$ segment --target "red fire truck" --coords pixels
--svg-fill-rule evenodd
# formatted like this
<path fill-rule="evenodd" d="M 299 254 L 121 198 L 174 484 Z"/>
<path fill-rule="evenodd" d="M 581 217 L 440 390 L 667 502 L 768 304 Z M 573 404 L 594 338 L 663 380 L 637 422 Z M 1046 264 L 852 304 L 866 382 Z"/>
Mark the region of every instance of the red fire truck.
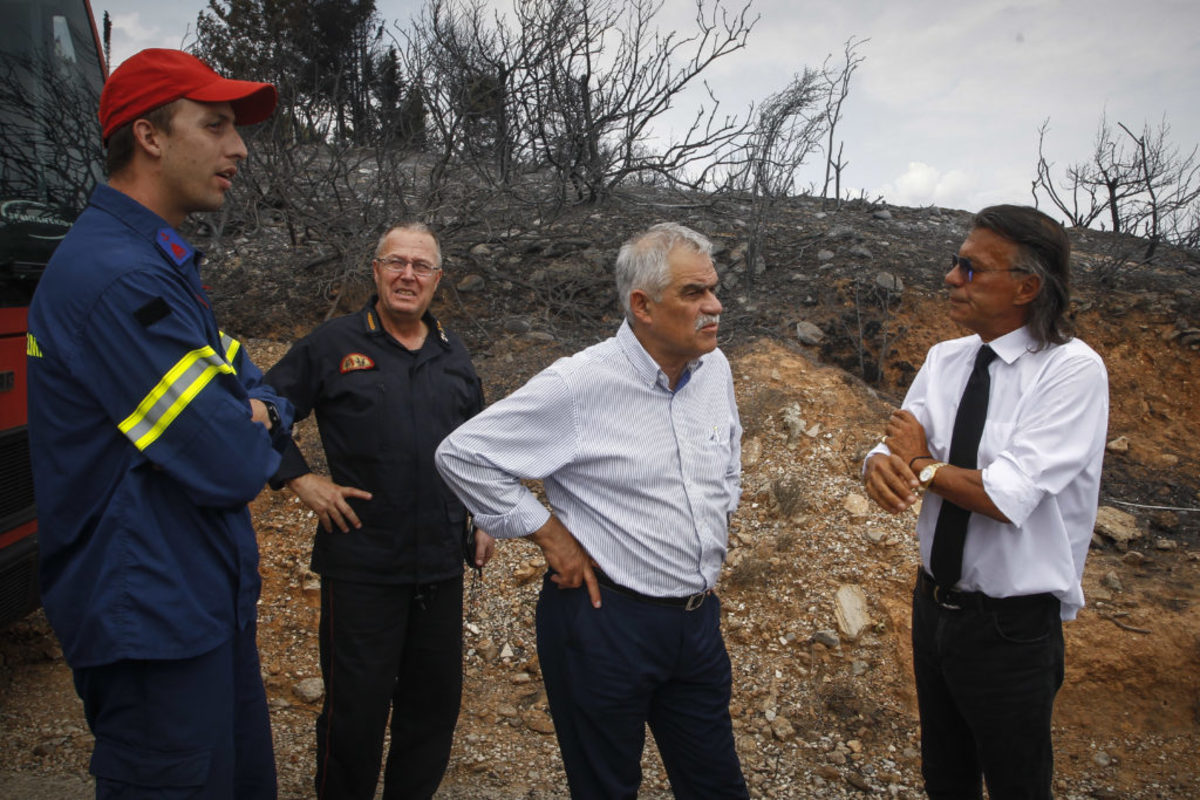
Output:
<path fill-rule="evenodd" d="M 48 259 L 86 203 L 92 188 L 102 177 L 103 158 L 96 109 L 106 70 L 89 0 L 0 0 L 0 626 L 25 615 L 39 604 L 37 585 L 37 523 L 28 444 L 25 357 L 27 308 Z"/>

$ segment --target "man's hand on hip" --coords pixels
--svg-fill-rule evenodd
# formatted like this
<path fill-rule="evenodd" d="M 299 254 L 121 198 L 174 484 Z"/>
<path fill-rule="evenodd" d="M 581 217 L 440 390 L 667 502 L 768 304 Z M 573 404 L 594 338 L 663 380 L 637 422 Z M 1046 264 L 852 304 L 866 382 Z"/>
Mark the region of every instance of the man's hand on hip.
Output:
<path fill-rule="evenodd" d="M 475 567 L 482 569 L 490 561 L 495 552 L 495 539 L 482 529 L 476 528 L 476 538 Z"/>
<path fill-rule="evenodd" d="M 321 523 L 326 532 L 332 532 L 334 524 L 344 533 L 349 532 L 350 527 L 361 528 L 361 522 L 347 501 L 350 496 L 365 500 L 373 499 L 371 493 L 361 489 L 335 484 L 327 477 L 313 473 L 307 473 L 286 482 L 287 486 L 300 498 L 302 502 L 318 515 Z"/>
<path fill-rule="evenodd" d="M 527 537 L 542 549 L 548 565 L 554 573 L 551 578 L 561 589 L 575 588 L 585 584 L 593 606 L 599 608 L 601 604 L 601 596 L 599 586 L 592 568 L 595 563 L 584 549 L 558 518 L 552 515 L 542 527 Z"/>

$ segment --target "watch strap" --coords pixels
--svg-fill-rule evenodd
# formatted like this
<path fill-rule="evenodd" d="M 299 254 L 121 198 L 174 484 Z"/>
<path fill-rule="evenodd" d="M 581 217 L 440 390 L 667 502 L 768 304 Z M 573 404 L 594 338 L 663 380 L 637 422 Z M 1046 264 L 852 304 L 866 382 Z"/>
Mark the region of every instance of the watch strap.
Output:
<path fill-rule="evenodd" d="M 921 489 L 928 489 L 932 484 L 938 471 L 943 467 L 948 466 L 947 462 L 935 462 L 922 469 L 920 477 L 928 473 L 928 477 L 921 479 Z"/>
<path fill-rule="evenodd" d="M 264 403 L 271 426 L 272 432 L 278 430 L 281 426 L 281 419 L 274 403 L 265 401 Z"/>

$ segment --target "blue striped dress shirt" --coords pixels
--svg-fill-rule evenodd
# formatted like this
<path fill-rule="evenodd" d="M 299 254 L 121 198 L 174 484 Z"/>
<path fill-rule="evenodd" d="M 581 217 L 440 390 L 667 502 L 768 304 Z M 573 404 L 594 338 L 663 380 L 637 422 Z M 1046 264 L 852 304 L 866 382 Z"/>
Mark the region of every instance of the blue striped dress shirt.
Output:
<path fill-rule="evenodd" d="M 737 508 L 740 494 L 740 426 L 729 363 L 718 349 L 689 364 L 673 393 L 668 387 L 668 379 L 624 322 L 616 336 L 551 365 L 518 390 L 459 427 L 437 448 L 436 463 L 440 473 L 475 515 L 477 525 L 499 539 L 527 536 L 545 524 L 551 514 L 520 480 L 541 479 L 555 513 L 612 581 L 651 596 L 683 596 L 714 587 L 727 550 L 727 516 Z"/>

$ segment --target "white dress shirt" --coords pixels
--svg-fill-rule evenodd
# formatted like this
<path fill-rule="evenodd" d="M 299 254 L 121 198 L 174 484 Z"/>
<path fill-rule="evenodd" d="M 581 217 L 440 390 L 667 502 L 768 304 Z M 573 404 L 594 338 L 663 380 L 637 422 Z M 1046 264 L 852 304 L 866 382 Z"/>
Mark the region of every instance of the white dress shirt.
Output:
<path fill-rule="evenodd" d="M 689 364 L 673 393 L 666 376 L 638 341 L 626 321 L 614 337 L 551 365 L 521 388 L 462 425 L 441 443 L 435 460 L 440 473 L 474 513 L 478 526 L 497 538 L 522 537 L 534 532 L 548 520 L 550 513 L 520 481 L 543 478 L 545 491 L 556 515 L 614 582 L 651 596 L 683 596 L 714 587 L 727 549 L 727 515 L 736 509 L 740 494 L 740 426 L 729 363 L 718 349 Z"/>
<path fill-rule="evenodd" d="M 1002 523 L 975 512 L 969 518 L 959 589 L 982 592 L 994 598 L 1050 592 L 1060 599 L 1062 619 L 1073 619 L 1084 604 L 1081 580 L 1096 517 L 1108 415 L 1108 379 L 1101 357 L 1079 338 L 1034 352 L 1037 343 L 1025 327 L 988 342 L 998 357 L 990 364 L 991 386 L 987 416 L 978 454 L 984 489 L 995 506 L 1012 522 Z M 931 348 L 902 405 L 924 426 L 932 457 L 947 461 L 957 408 L 982 340 L 974 335 L 937 344 Z M 928 572 L 936 523 L 943 499 L 932 491 L 925 495 L 917 525 L 922 561 Z M 888 450 L 881 444 L 871 454 Z"/>

